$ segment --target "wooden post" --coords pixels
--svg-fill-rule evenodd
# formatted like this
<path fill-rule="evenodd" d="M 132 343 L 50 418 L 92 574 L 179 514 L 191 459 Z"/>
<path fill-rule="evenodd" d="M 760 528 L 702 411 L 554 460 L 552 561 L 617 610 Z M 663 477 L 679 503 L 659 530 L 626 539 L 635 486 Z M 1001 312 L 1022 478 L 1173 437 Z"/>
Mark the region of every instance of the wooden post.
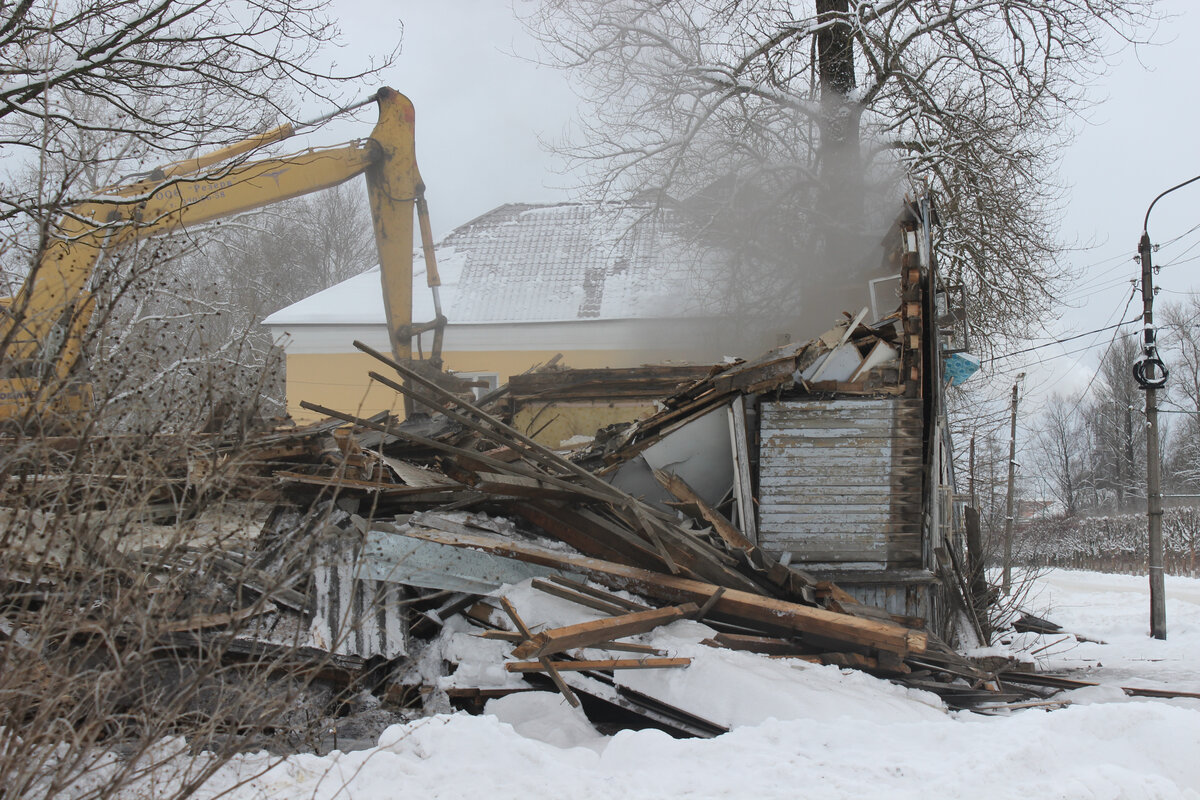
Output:
<path fill-rule="evenodd" d="M 1004 543 L 1002 584 L 1002 593 L 1007 596 L 1011 590 L 1011 574 L 1012 546 L 1014 519 L 1014 495 L 1017 415 L 1019 398 L 1019 382 L 1024 377 L 1024 373 L 1017 375 L 1017 381 L 1012 388 L 1012 401 L 1010 439 Z"/>

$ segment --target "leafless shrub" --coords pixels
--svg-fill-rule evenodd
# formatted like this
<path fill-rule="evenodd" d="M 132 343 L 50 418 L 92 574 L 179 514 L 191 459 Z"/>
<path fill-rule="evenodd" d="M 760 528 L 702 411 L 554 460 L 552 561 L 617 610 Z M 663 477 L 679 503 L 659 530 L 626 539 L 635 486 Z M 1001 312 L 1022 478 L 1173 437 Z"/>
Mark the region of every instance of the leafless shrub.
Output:
<path fill-rule="evenodd" d="M 204 242 L 204 230 L 189 240 L 148 239 L 108 253 L 83 282 L 96 299 L 83 341 L 87 366 L 53 387 L 51 401 L 74 393 L 80 400 L 67 413 L 47 414 L 37 407 L 6 425 L 0 437 L 0 794 L 7 798 L 142 796 L 186 796 L 241 748 L 261 746 L 269 733 L 288 741 L 312 740 L 332 693 L 317 678 L 333 668 L 321 653 L 305 650 L 307 627 L 279 598 L 304 596 L 307 551 L 296 551 L 266 571 L 252 559 L 262 503 L 275 499 L 252 465 L 243 441 L 261 419 L 279 413 L 278 358 L 236 297 L 178 267 Z M 22 282 L 62 280 L 46 255 L 68 235 L 80 202 L 132 171 L 236 140 L 297 114 L 306 97 L 330 106 L 361 93 L 377 69 L 336 74 L 323 49 L 339 35 L 320 0 L 35 2 L 0 11 L 0 143 L 12 156 L 0 178 L 0 257 L 10 291 Z M 43 378 L 47 373 L 13 350 L 29 307 L 7 305 L 0 331 L 0 378 Z M 36 360 L 58 351 L 56 342 L 38 342 Z M 66 307 L 67 322 L 80 319 L 78 304 Z"/>

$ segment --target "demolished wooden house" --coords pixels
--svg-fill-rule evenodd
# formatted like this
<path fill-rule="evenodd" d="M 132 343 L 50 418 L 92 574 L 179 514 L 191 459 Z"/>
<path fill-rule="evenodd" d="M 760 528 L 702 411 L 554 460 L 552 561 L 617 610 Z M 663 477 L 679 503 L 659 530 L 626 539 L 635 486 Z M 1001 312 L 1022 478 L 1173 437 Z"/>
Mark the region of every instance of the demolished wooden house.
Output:
<path fill-rule="evenodd" d="M 978 629 L 973 604 L 963 602 L 964 549 L 944 396 L 945 360 L 958 354 L 951 326 L 960 322 L 952 290 L 941 284 L 929 239 L 932 212 L 928 205 L 909 205 L 885 238 L 883 260 L 896 276 L 893 286 L 900 308 L 873 322 L 866 307 L 814 341 L 784 346 L 686 384 L 662 400 L 663 411 L 604 438 L 584 462 L 640 496 L 674 501 L 649 479 L 653 470 L 667 468 L 684 476 L 716 507 L 729 497 L 730 517 L 746 540 L 777 560 L 844 587 L 859 603 L 927 621 L 929 629 L 949 638 L 958 621 Z M 523 376 L 510 399 L 515 415 L 536 420 L 553 416 L 552 405 L 584 394 L 570 378 L 537 394 L 533 389 L 547 378 Z M 649 385 L 658 373 L 650 369 L 613 371 L 614 397 L 630 396 L 637 381 Z M 590 370 L 583 384 L 592 403 L 602 397 L 600 370 Z"/>
<path fill-rule="evenodd" d="M 368 439 L 352 447 L 361 472 L 288 473 L 288 478 L 358 499 L 357 514 L 321 585 L 339 597 L 323 605 L 329 636 L 357 642 L 383 641 L 372 609 L 387 602 L 388 585 L 423 588 L 450 599 L 433 610 L 434 621 L 469 608 L 479 595 L 509 583 L 530 579 L 584 580 L 615 590 L 628 590 L 657 604 L 686 604 L 726 631 L 715 642 L 874 669 L 893 676 L 912 672 L 904 660 L 926 654 L 932 633 L 952 642 L 959 628 L 981 632 L 968 587 L 943 394 L 944 336 L 937 323 L 947 303 L 929 254 L 929 208 L 911 205 L 885 239 L 884 260 L 897 270 L 898 311 L 868 323 L 865 309 L 811 342 L 780 347 L 758 358 L 705 370 L 598 370 L 528 375 L 491 397 L 487 411 L 360 344 L 400 379 L 373 372 L 373 378 L 435 413 L 400 424 L 371 420 L 310 404 L 309 410 L 355 423 Z M 643 401 L 666 381 L 676 385 L 649 418 L 607 431 L 569 460 L 535 440 L 539 424 L 566 404 L 621 398 Z M 529 537 L 547 537 L 576 551 L 567 553 Z M 542 664 L 562 690 L 558 666 Z"/>
<path fill-rule="evenodd" d="M 206 612 L 205 619 L 288 616 L 303 653 L 322 653 L 347 680 L 404 687 L 403 666 L 415 647 L 454 617 L 510 648 L 502 672 L 543 677 L 568 698 L 634 714 L 678 735 L 715 735 L 722 727 L 624 687 L 616 675 L 625 669 L 678 669 L 686 663 L 629 638 L 687 616 L 713 629 L 707 645 L 862 669 L 934 691 L 960 705 L 1026 698 L 1028 693 L 957 656 L 942 642 L 979 626 L 966 575 L 943 393 L 944 337 L 938 323 L 948 305 L 929 253 L 929 207 L 910 205 L 884 240 L 884 261 L 896 271 L 898 311 L 872 321 L 860 311 L 812 342 L 785 345 L 752 360 L 706 368 L 534 373 L 481 400 L 459 396 L 364 345 L 358 347 L 380 364 L 373 380 L 411 399 L 427 412 L 401 422 L 308 404 L 326 423 L 268 434 L 211 457 L 210 495 L 266 498 L 278 507 L 240 562 L 247 568 L 227 594 L 251 605 Z M 601 431 L 589 446 L 568 454 L 549 448 L 534 435 L 559 403 L 603 403 L 606 394 L 659 409 L 643 420 Z M 525 582 L 607 618 L 547 629 L 489 596 L 503 586 Z M 467 705 L 516 689 L 507 683 L 458 687 L 454 700 Z M 197 475 L 193 458 L 182 458 L 177 473 Z M 398 698 L 419 695 L 421 686 L 393 691 Z"/>

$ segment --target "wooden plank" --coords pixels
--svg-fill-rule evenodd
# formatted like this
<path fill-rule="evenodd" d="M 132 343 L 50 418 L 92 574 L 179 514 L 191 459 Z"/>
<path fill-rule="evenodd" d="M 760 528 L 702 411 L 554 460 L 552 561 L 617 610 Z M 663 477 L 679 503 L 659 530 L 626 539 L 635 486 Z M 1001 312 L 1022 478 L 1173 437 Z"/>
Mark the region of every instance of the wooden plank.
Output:
<path fill-rule="evenodd" d="M 604 525 L 597 522 L 598 516 L 586 509 L 570 508 L 551 502 L 514 503 L 512 511 L 543 529 L 548 533 L 578 550 L 584 554 L 652 569 L 663 567 L 664 563 L 648 543 L 638 537 L 629 530 L 603 520 Z"/>
<path fill-rule="evenodd" d="M 868 503 L 889 502 L 894 496 L 905 500 L 922 495 L 914 475 L 912 480 L 879 480 L 877 476 L 859 476 L 865 478 L 872 478 L 855 484 L 849 481 L 839 481 L 843 476 L 829 476 L 829 480 L 817 477 L 807 480 L 799 480 L 794 476 L 763 476 L 764 490 L 779 493 L 787 493 L 802 500 L 810 498 L 836 497 L 839 502 L 855 502 L 856 498 Z"/>
<path fill-rule="evenodd" d="M 766 655 L 780 655 L 785 656 L 802 655 L 812 651 L 799 643 L 787 639 L 739 634 L 721 632 L 708 639 L 703 640 L 701 644 L 733 650 L 754 652 Z"/>
<path fill-rule="evenodd" d="M 852 382 L 860 379 L 864 374 L 877 367 L 899 363 L 899 351 L 882 340 L 877 340 L 856 372 L 848 378 Z"/>
<path fill-rule="evenodd" d="M 613 642 L 609 641 L 593 645 L 589 649 L 629 652 L 659 656 L 665 656 L 667 652 L 649 645 L 629 642 Z M 485 630 L 473 635 L 481 638 L 505 641 L 516 644 L 524 642 L 525 638 L 522 634 L 508 631 Z"/>
<path fill-rule="evenodd" d="M 569 491 L 558 485 L 551 484 L 532 476 L 512 475 L 489 472 L 478 472 L 479 480 L 473 488 L 480 492 L 518 497 L 547 498 L 568 498 L 577 497 L 579 493 L 573 489 Z"/>
<path fill-rule="evenodd" d="M 539 658 L 539 663 L 561 693 L 573 707 L 580 708 L 580 701 L 548 658 Z M 515 608 L 507 598 L 501 597 L 501 604 L 520 634 L 529 640 L 531 632 L 519 615 Z"/>
<path fill-rule="evenodd" d="M 920 441 L 905 439 L 903 445 L 896 445 L 879 439 L 856 440 L 849 437 L 803 440 L 797 437 L 781 442 L 775 441 L 764 443 L 763 454 L 791 460 L 827 459 L 836 462 L 840 459 L 853 459 L 857 460 L 886 458 L 890 461 L 903 461 L 921 457 L 922 451 Z"/>
<path fill-rule="evenodd" d="M 920 419 L 922 409 L 920 403 L 907 399 L 889 397 L 875 400 L 857 398 L 852 399 L 808 400 L 800 398 L 763 403 L 763 415 L 775 424 L 797 419 L 863 420 L 894 419 L 900 421 Z"/>
<path fill-rule="evenodd" d="M 618 686 L 601 673 L 585 674 L 571 671 L 563 676 L 578 692 L 608 703 L 647 720 L 677 736 L 689 736 L 709 738 L 728 732 L 727 728 L 624 686 Z"/>
<path fill-rule="evenodd" d="M 809 423 L 818 428 L 849 427 L 867 431 L 876 431 L 917 426 L 921 425 L 922 417 L 920 411 L 872 406 L 861 401 L 861 407 L 851 408 L 845 406 L 797 405 L 788 407 L 782 411 L 773 403 L 764 403 L 763 420 L 767 425 L 767 430 L 804 430 L 809 428 Z"/>
<path fill-rule="evenodd" d="M 760 470 L 760 488 L 764 490 L 776 490 L 815 484 L 832 491 L 860 491 L 865 488 L 891 492 L 920 492 L 922 478 L 917 467 L 910 472 L 894 470 L 886 475 L 869 475 L 854 469 L 834 473 L 824 468 L 774 465 Z"/>
<path fill-rule="evenodd" d="M 787 459 L 793 449 L 784 447 L 779 449 L 761 448 L 760 453 L 762 457 L 778 459 L 777 463 L 767 463 L 770 469 L 808 468 L 819 466 L 825 469 L 884 469 L 891 471 L 898 469 L 906 469 L 914 472 L 924 468 L 923 460 L 917 456 L 909 455 L 897 456 L 874 453 L 856 454 L 848 450 L 842 454 L 833 449 L 819 454 L 815 454 L 801 462 Z"/>
<path fill-rule="evenodd" d="M 539 658 L 572 649 L 587 647 L 597 643 L 645 632 L 681 618 L 693 615 L 700 609 L 694 602 L 683 605 L 626 614 L 608 619 L 595 620 L 543 631 L 533 636 L 526 642 L 513 649 L 513 655 L 518 658 Z"/>
<path fill-rule="evenodd" d="M 821 524 L 805 525 L 804 517 L 794 515 L 784 516 L 764 515 L 763 524 L 764 545 L 770 550 L 779 549 L 774 546 L 780 541 L 832 541 L 842 537 L 846 541 L 857 541 L 866 542 L 891 539 L 903 540 L 922 535 L 918 524 L 899 524 L 887 521 L 871 522 L 853 522 L 847 519 L 834 524 Z"/>
<path fill-rule="evenodd" d="M 539 579 L 533 579 L 531 586 L 543 592 L 610 615 L 618 615 L 626 613 L 626 609 L 616 604 L 578 592 L 570 588 Z"/>
<path fill-rule="evenodd" d="M 909 505 L 907 516 L 903 505 L 896 507 L 888 505 L 855 505 L 826 502 L 827 503 L 787 503 L 773 504 L 769 510 L 769 516 L 776 519 L 794 518 L 803 521 L 808 525 L 826 525 L 833 529 L 846 525 L 874 523 L 904 526 L 906 522 L 915 525 L 919 518 L 920 506 Z M 764 527 L 768 514 L 764 512 Z"/>
<path fill-rule="evenodd" d="M 810 550 L 799 551 L 804 555 L 793 555 L 793 562 L 813 571 L 822 571 L 835 568 L 846 569 L 848 565 L 861 564 L 882 569 L 919 566 L 921 560 L 919 550 L 915 548 L 911 550 L 894 551 L 889 549 L 880 551 Z"/>
<path fill-rule="evenodd" d="M 555 583 L 571 588 L 577 591 L 621 606 L 628 611 L 640 611 L 649 610 L 651 607 L 595 588 L 585 583 L 575 581 L 560 575 L 551 575 L 550 580 Z"/>
<path fill-rule="evenodd" d="M 528 396 L 554 396 L 566 392 L 577 392 L 582 388 L 602 390 L 627 390 L 631 388 L 641 391 L 653 391 L 652 397 L 658 398 L 673 392 L 682 384 L 700 380 L 709 376 L 713 368 L 709 366 L 654 365 L 644 367 L 622 368 L 563 369 L 551 371 L 528 373 L 511 377 L 508 382 L 511 396 L 518 399 Z"/>
<path fill-rule="evenodd" d="M 787 634 L 806 633 L 842 642 L 896 652 L 902 655 L 924 652 L 929 638 L 922 632 L 910 630 L 898 625 L 866 620 L 729 588 L 714 606 L 713 616 L 733 622 L 751 623 L 763 629 Z M 717 590 L 715 585 L 641 569 L 588 557 L 567 554 L 497 536 L 473 535 L 456 535 L 413 530 L 404 535 L 459 547 L 474 548 L 584 575 L 591 579 L 617 589 L 627 589 L 660 601 L 702 603 Z"/>
<path fill-rule="evenodd" d="M 901 660 L 886 660 L 882 658 L 875 658 L 856 653 L 823 653 L 818 656 L 821 664 L 893 674 L 905 674 L 912 671 Z"/>
<path fill-rule="evenodd" d="M 549 662 L 554 669 L 561 671 L 609 670 L 679 668 L 691 665 L 691 658 L 677 658 L 612 659 L 602 660 L 556 661 Z M 546 668 L 541 661 L 518 661 L 504 664 L 506 671 L 519 673 L 544 672 Z"/>
<path fill-rule="evenodd" d="M 655 469 L 652 474 L 660 484 L 679 500 L 690 503 L 696 506 L 705 520 L 709 522 L 721 538 L 732 550 L 743 550 L 753 548 L 754 544 L 739 531 L 721 514 L 714 509 L 689 486 L 684 479 L 667 471 Z"/>
<path fill-rule="evenodd" d="M 700 606 L 694 617 L 698 621 L 704 619 L 712 608 L 724 593 L 726 591 L 725 587 L 719 587 L 717 591 Z"/>
<path fill-rule="evenodd" d="M 839 540 L 833 537 L 809 538 L 793 537 L 779 542 L 781 551 L 791 552 L 794 560 L 805 562 L 828 560 L 871 560 L 888 559 L 902 555 L 914 555 L 920 552 L 920 543 L 916 536 L 906 540 Z"/>
<path fill-rule="evenodd" d="M 197 615 L 184 620 L 171 621 L 162 626 L 162 630 L 173 632 L 194 631 L 208 628 L 226 626 L 235 622 L 239 622 L 277 610 L 273 603 L 265 601 L 263 603 L 233 611 L 206 615 Z"/>
<path fill-rule="evenodd" d="M 665 656 L 667 651 L 644 644 L 629 642 L 616 642 L 610 641 L 600 643 L 592 646 L 587 649 L 594 649 L 637 653 L 658 656 Z"/>
<path fill-rule="evenodd" d="M 289 471 L 278 471 L 273 473 L 274 477 L 292 482 L 328 488 L 346 488 L 383 493 L 390 497 L 409 497 L 426 495 L 434 499 L 444 499 L 468 488 L 460 484 L 444 485 L 438 487 L 410 486 L 403 484 L 370 481 L 330 475 L 319 475 L 300 473 Z"/>
<path fill-rule="evenodd" d="M 757 545 L 756 505 L 753 493 L 753 483 L 750 468 L 750 455 L 749 436 L 746 423 L 745 400 L 741 394 L 734 396 L 729 405 L 730 429 L 734 479 L 734 498 L 737 505 L 739 525 L 744 536 L 752 543 Z"/>
<path fill-rule="evenodd" d="M 716 531 L 730 549 L 739 552 L 752 568 L 761 572 L 771 593 L 790 599 L 812 599 L 804 594 L 807 581 L 806 576 L 789 570 L 742 535 L 724 516 L 707 504 L 682 478 L 657 469 L 654 473 L 656 480 L 677 498 L 699 509 L 701 515 Z M 711 598 L 705 605 L 712 603 Z"/>
<path fill-rule="evenodd" d="M 881 508 L 889 509 L 894 513 L 901 510 L 916 514 L 921 508 L 919 493 L 914 490 L 909 492 L 897 494 L 878 491 L 878 487 L 869 487 L 871 492 L 845 492 L 824 490 L 815 487 L 809 490 L 789 493 L 787 504 L 776 504 L 776 509 L 781 505 L 801 511 L 806 511 L 821 507 L 845 508 L 849 512 L 863 513 Z"/>
<path fill-rule="evenodd" d="M 790 415 L 811 413 L 815 411 L 829 415 L 847 414 L 890 413 L 899 415 L 919 413 L 923 406 L 917 399 L 881 398 L 817 398 L 796 397 L 787 399 L 763 403 L 763 413 L 785 418 Z"/>
<path fill-rule="evenodd" d="M 921 531 L 918 525 L 856 525 L 843 521 L 839 526 L 818 526 L 807 529 L 801 529 L 793 518 L 789 524 L 767 527 L 765 518 L 764 523 L 764 537 L 770 536 L 768 540 L 773 548 L 776 543 L 789 541 L 804 542 L 859 542 L 865 544 L 881 541 L 893 541 L 906 542 L 921 535 Z"/>

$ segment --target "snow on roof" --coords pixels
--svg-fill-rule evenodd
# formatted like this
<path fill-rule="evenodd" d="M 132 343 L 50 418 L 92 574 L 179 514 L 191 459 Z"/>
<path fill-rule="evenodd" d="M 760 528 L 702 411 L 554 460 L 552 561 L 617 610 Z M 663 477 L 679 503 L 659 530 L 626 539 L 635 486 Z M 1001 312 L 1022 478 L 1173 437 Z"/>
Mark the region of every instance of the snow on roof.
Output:
<path fill-rule="evenodd" d="M 506 204 L 454 230 L 436 247 L 444 312 L 452 324 L 678 317 L 704 308 L 697 272 L 708 269 L 676 232 L 671 213 L 635 205 L 610 203 L 548 205 Z M 267 325 L 384 323 L 384 311 L 378 266 L 272 314 L 263 323 Z M 426 287 L 423 259 L 414 258 L 414 321 L 434 318 L 431 294 Z"/>

